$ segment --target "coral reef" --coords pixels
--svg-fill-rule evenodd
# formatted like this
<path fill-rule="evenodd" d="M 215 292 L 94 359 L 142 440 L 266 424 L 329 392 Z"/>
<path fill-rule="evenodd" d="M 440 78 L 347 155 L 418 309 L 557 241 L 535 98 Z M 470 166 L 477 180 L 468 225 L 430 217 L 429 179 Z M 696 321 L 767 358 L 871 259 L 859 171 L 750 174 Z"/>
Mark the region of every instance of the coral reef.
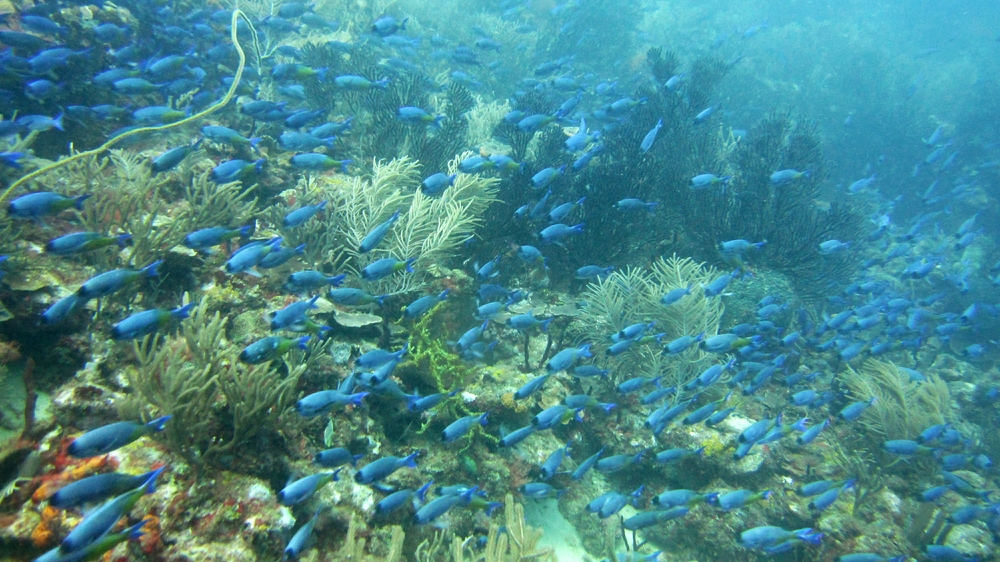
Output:
<path fill-rule="evenodd" d="M 646 335 L 662 333 L 662 344 L 683 336 L 711 336 L 717 334 L 724 309 L 720 299 L 705 296 L 702 286 L 710 282 L 718 273 L 714 268 L 675 255 L 655 261 L 648 269 L 632 268 L 616 271 L 587 286 L 582 296 L 585 302 L 578 320 L 570 328 L 592 343 L 595 355 L 601 358 L 612 343 L 610 337 L 630 325 L 638 323 L 654 323 Z M 663 375 L 662 386 L 677 386 L 691 380 L 717 358 L 695 348 L 677 356 L 666 356 L 661 353 L 661 345 L 638 343 L 622 355 L 608 360 L 616 375 L 654 377 Z M 671 290 L 690 288 L 691 293 L 676 303 L 666 307 L 659 300 Z"/>
<path fill-rule="evenodd" d="M 936 374 L 929 374 L 926 381 L 919 382 L 911 380 L 910 375 L 898 368 L 895 364 L 869 358 L 858 371 L 849 367 L 842 375 L 845 383 L 850 390 L 852 399 L 862 401 L 875 400 L 861 421 L 872 437 L 879 441 L 899 439 L 912 439 L 924 429 L 932 425 L 943 423 L 951 417 L 951 400 L 947 386 Z"/>
<path fill-rule="evenodd" d="M 432 540 L 426 540 L 417 547 L 414 558 L 419 562 L 432 562 L 448 560 L 452 562 L 511 562 L 529 560 L 555 562 L 551 549 L 539 549 L 537 545 L 542 536 L 541 532 L 528 526 L 525 522 L 523 505 L 514 501 L 512 494 L 507 494 L 504 501 L 505 525 L 490 523 L 484 547 L 479 545 L 478 537 L 461 538 L 453 535 L 448 542 L 449 533 L 438 532 Z"/>
<path fill-rule="evenodd" d="M 308 255 L 314 260 L 331 262 L 337 271 L 347 271 L 359 277 L 363 268 L 378 259 L 392 256 L 398 260 L 415 259 L 414 274 L 396 275 L 383 280 L 365 283 L 366 290 L 375 295 L 404 293 L 414 291 L 424 283 L 432 267 L 447 261 L 483 220 L 483 214 L 497 193 L 498 179 L 462 173 L 440 197 L 429 197 L 419 190 L 420 164 L 406 157 L 386 162 L 374 162 L 370 178 L 357 177 L 325 176 L 300 185 L 298 199 L 312 200 L 326 199 L 337 213 L 329 213 L 321 220 L 315 220 L 301 232 L 291 233 L 288 238 L 296 243 L 306 243 Z M 373 227 L 385 221 L 397 210 L 401 215 L 379 248 L 366 254 L 359 253 L 359 244 Z M 448 166 L 448 173 L 455 174 L 458 163 L 468 155 L 463 153 L 452 159 Z"/>
<path fill-rule="evenodd" d="M 124 419 L 133 418 L 137 410 L 145 420 L 172 413 L 176 422 L 168 425 L 165 434 L 169 446 L 194 466 L 221 461 L 220 457 L 230 454 L 260 433 L 276 430 L 288 421 L 289 408 L 295 400 L 298 379 L 306 369 L 306 365 L 293 366 L 282 377 L 271 364 L 247 366 L 237 360 L 239 349 L 224 341 L 224 328 L 227 322 L 216 312 L 209 316 L 207 302 L 203 300 L 183 324 L 180 336 L 148 336 L 134 345 L 139 366 L 125 371 L 135 394 L 124 400 L 119 409 Z M 219 394 L 225 399 L 220 403 Z"/>

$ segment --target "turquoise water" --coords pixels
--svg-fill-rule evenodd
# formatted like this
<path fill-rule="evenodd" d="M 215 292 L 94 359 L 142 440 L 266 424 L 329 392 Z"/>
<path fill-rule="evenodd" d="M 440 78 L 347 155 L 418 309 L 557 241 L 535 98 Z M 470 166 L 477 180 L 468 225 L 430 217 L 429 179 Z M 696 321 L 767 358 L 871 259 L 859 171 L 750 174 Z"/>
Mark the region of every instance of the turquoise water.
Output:
<path fill-rule="evenodd" d="M 302 558 L 312 560 L 991 560 L 997 539 L 996 456 L 998 264 L 996 198 L 1000 157 L 996 10 L 986 3 L 678 3 L 589 0 L 546 2 L 367 3 L 332 1 L 231 4 L 163 3 L 1 5 L 0 42 L 0 180 L 3 184 L 0 350 L 3 499 L 0 550 L 11 560 L 262 560 Z"/>

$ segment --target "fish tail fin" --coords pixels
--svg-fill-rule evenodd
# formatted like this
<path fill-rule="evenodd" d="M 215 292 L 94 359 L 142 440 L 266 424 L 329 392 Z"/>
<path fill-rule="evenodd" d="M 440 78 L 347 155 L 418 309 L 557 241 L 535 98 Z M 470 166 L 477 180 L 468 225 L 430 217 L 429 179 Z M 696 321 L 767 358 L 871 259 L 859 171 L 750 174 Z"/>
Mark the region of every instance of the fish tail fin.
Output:
<path fill-rule="evenodd" d="M 153 432 L 159 432 L 163 430 L 166 422 L 170 420 L 174 416 L 170 415 L 166 415 L 159 418 L 153 420 L 147 423 L 145 426 Z"/>
<path fill-rule="evenodd" d="M 435 480 L 431 479 L 417 490 L 416 494 L 418 498 L 421 502 L 425 501 L 426 496 L 427 492 L 433 484 Z"/>
<path fill-rule="evenodd" d="M 408 258 L 405 263 L 405 271 L 409 273 L 413 273 L 414 271 L 413 265 L 415 262 L 417 258 Z"/>
<path fill-rule="evenodd" d="M 83 202 L 92 196 L 92 194 L 86 194 L 78 196 L 74 199 L 74 207 L 78 210 L 83 210 Z"/>
<path fill-rule="evenodd" d="M 346 174 L 348 173 L 348 166 L 354 161 L 350 159 L 348 159 L 346 160 L 341 161 L 340 170 L 341 173 Z"/>
<path fill-rule="evenodd" d="M 437 130 L 441 130 L 443 121 L 445 117 L 444 115 L 439 115 L 435 117 L 431 123 L 431 127 Z"/>
<path fill-rule="evenodd" d="M 258 148 L 258 144 L 261 142 L 262 138 L 260 137 L 255 137 L 248 139 L 250 145 L 252 149 L 257 150 Z"/>
<path fill-rule="evenodd" d="M 411 468 L 417 468 L 416 459 L 419 455 L 419 451 L 412 453 L 406 457 L 402 460 L 403 466 Z"/>
<path fill-rule="evenodd" d="M 193 302 L 171 311 L 172 317 L 179 319 L 184 319 L 189 317 L 191 309 L 198 303 Z"/>
<path fill-rule="evenodd" d="M 295 340 L 295 346 L 300 349 L 303 350 L 307 349 L 307 346 L 311 336 L 304 336 Z"/>
<path fill-rule="evenodd" d="M 799 536 L 800 539 L 808 543 L 813 545 L 817 545 L 821 544 L 822 538 L 826 535 L 823 533 L 817 533 L 811 532 L 805 535 Z"/>
<path fill-rule="evenodd" d="M 486 517 L 490 517 L 495 510 L 503 506 L 503 503 L 499 502 L 489 502 L 485 509 Z"/>
<path fill-rule="evenodd" d="M 554 317 L 545 320 L 541 322 L 541 326 L 542 332 L 547 333 L 547 330 L 549 325 L 554 319 Z"/>
<path fill-rule="evenodd" d="M 358 454 L 352 456 L 350 463 L 352 467 L 356 466 L 358 461 L 362 459 L 365 455 L 363 454 Z"/>
<path fill-rule="evenodd" d="M 614 403 L 599 403 L 599 404 L 606 414 L 610 414 L 611 410 L 618 406 Z"/>
<path fill-rule="evenodd" d="M 122 234 L 115 238 L 117 244 L 120 248 L 124 248 L 132 244 L 132 234 Z"/>
<path fill-rule="evenodd" d="M 166 466 L 163 466 L 149 473 L 149 476 L 143 484 L 142 486 L 145 490 L 145 493 L 150 494 L 156 492 L 156 482 L 158 478 L 162 473 L 165 470 Z"/>
<path fill-rule="evenodd" d="M 255 221 L 251 221 L 250 223 L 239 228 L 239 236 L 241 240 L 245 240 L 252 236 L 255 230 Z"/>
<path fill-rule="evenodd" d="M 142 537 L 145 534 L 142 530 L 143 527 L 153 519 L 147 518 L 134 525 L 128 528 L 126 533 L 129 540 L 136 540 Z"/>
<path fill-rule="evenodd" d="M 159 275 L 158 268 L 165 262 L 162 260 L 157 260 L 143 268 L 141 270 L 146 276 L 151 277 L 155 277 Z"/>

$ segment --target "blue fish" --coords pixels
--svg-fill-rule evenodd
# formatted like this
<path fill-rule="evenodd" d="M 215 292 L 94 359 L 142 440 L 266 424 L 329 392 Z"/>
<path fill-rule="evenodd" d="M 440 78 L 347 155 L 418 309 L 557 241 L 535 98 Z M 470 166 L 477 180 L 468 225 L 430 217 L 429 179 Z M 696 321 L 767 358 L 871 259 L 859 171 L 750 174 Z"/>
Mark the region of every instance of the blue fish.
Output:
<path fill-rule="evenodd" d="M 311 309 L 319 308 L 315 304 L 319 297 L 317 295 L 306 301 L 299 301 L 291 303 L 282 309 L 269 315 L 270 324 L 271 330 L 280 330 L 302 322 L 306 319 L 306 313 Z"/>
<path fill-rule="evenodd" d="M 139 270 L 127 269 L 117 269 L 100 274 L 86 281 L 77 291 L 78 296 L 85 299 L 99 298 L 110 295 L 136 282 L 145 277 L 154 277 L 159 275 L 158 268 L 164 260 L 158 260 Z"/>
<path fill-rule="evenodd" d="M 320 452 L 314 455 L 313 463 L 328 468 L 336 468 L 348 464 L 352 466 L 356 466 L 357 461 L 364 457 L 364 454 L 360 454 L 354 455 L 346 449 L 342 448 L 332 448 Z"/>
<path fill-rule="evenodd" d="M 371 484 L 386 478 L 402 467 L 415 468 L 417 467 L 415 460 L 419 453 L 415 452 L 405 457 L 387 456 L 376 460 L 366 465 L 356 472 L 354 477 L 355 481 L 361 484 Z"/>
<path fill-rule="evenodd" d="M 567 445 L 552 452 L 543 463 L 540 470 L 541 476 L 543 480 L 547 480 L 554 476 L 565 457 L 569 456 L 568 453 L 568 445 Z"/>
<path fill-rule="evenodd" d="M 151 162 L 151 168 L 154 173 L 160 173 L 168 171 L 180 164 L 187 156 L 198 149 L 203 139 L 199 139 L 192 144 L 176 147 L 167 151 L 154 158 Z"/>
<path fill-rule="evenodd" d="M 333 276 L 328 276 L 316 270 L 306 270 L 290 274 L 287 279 L 283 287 L 286 291 L 297 293 L 307 292 L 321 288 L 327 285 L 338 287 L 346 277 L 346 273 Z"/>
<path fill-rule="evenodd" d="M 131 475 L 112 472 L 94 475 L 73 482 L 61 488 L 51 496 L 48 501 L 51 506 L 61 509 L 67 509 L 96 503 L 135 489 L 149 481 L 155 474 L 162 472 L 163 468 L 138 475 Z"/>
<path fill-rule="evenodd" d="M 565 493 L 566 489 L 558 490 L 546 483 L 534 482 L 522 484 L 521 491 L 524 496 L 531 499 L 543 499 L 552 497 L 559 499 Z"/>
<path fill-rule="evenodd" d="M 552 429 L 561 424 L 571 419 L 575 419 L 581 422 L 580 413 L 583 409 L 582 407 L 572 408 L 563 404 L 556 404 L 547 408 L 532 418 L 532 423 L 537 429 L 542 430 Z"/>
<path fill-rule="evenodd" d="M 426 194 L 432 196 L 437 195 L 444 191 L 447 187 L 453 185 L 457 176 L 456 174 L 448 175 L 440 172 L 431 175 L 423 180 L 421 189 Z"/>
<path fill-rule="evenodd" d="M 7 210 L 8 216 L 19 218 L 38 219 L 46 215 L 53 215 L 70 208 L 83 209 L 83 202 L 90 197 L 90 194 L 73 197 L 66 197 L 52 192 L 35 192 L 18 197 L 9 204 Z"/>
<path fill-rule="evenodd" d="M 249 345 L 241 351 L 238 357 L 243 362 L 249 364 L 258 364 L 277 359 L 282 356 L 294 347 L 304 350 L 306 349 L 310 336 L 304 336 L 297 339 L 293 339 L 277 336 L 272 336 L 263 338 Z"/>
<path fill-rule="evenodd" d="M 661 510 L 641 512 L 622 521 L 622 527 L 627 530 L 634 531 L 653 526 L 674 519 L 685 516 L 689 513 L 690 508 L 686 506 L 676 506 L 665 510 Z"/>
<path fill-rule="evenodd" d="M 314 527 L 318 519 L 323 507 L 319 507 L 310 520 L 299 528 L 288 543 L 284 551 L 284 560 L 293 560 L 299 557 L 306 546 L 313 532 Z"/>
<path fill-rule="evenodd" d="M 530 396 L 544 385 L 552 373 L 547 373 L 536 377 L 535 377 L 518 389 L 514 394 L 514 398 L 520 400 L 524 399 Z"/>
<path fill-rule="evenodd" d="M 647 133 L 641 143 L 640 148 L 641 152 L 645 153 L 649 151 L 656 139 L 659 132 L 663 125 L 663 120 L 661 117 L 656 125 Z"/>
<path fill-rule="evenodd" d="M 605 449 L 603 445 L 598 452 L 581 462 L 573 472 L 571 476 L 573 480 L 581 480 L 590 469 L 593 468 L 600 459 Z"/>
<path fill-rule="evenodd" d="M 326 390 L 324 391 L 315 392 L 304 397 L 296 403 L 295 408 L 299 415 L 306 418 L 318 416 L 329 411 L 333 408 L 339 406 L 353 405 L 359 408 L 362 403 L 363 398 L 369 394 L 368 392 L 360 392 L 352 394 L 346 394 L 338 390 Z"/>
<path fill-rule="evenodd" d="M 410 397 L 407 401 L 407 409 L 412 412 L 419 413 L 426 411 L 438 405 L 448 398 L 455 396 L 462 389 L 457 389 L 446 393 L 442 392 L 423 397 L 417 395 Z"/>
<path fill-rule="evenodd" d="M 46 325 L 52 325 L 61 322 L 74 312 L 83 308 L 89 299 L 79 297 L 77 294 L 73 293 L 55 302 L 41 314 L 42 320 Z"/>
<path fill-rule="evenodd" d="M 74 440 L 67 448 L 67 454 L 77 458 L 85 458 L 97 456 L 108 453 L 131 443 L 146 435 L 163 430 L 166 422 L 171 419 L 172 415 L 166 415 L 144 424 L 129 421 L 112 423 L 87 432 Z"/>
<path fill-rule="evenodd" d="M 367 369 L 375 369 L 387 363 L 400 361 L 406 354 L 409 348 L 408 341 L 401 349 L 395 352 L 391 352 L 381 349 L 375 349 L 367 352 L 358 357 L 356 361 L 356 366 Z"/>
<path fill-rule="evenodd" d="M 727 176 L 719 177 L 714 174 L 708 173 L 704 173 L 693 177 L 690 182 L 689 187 L 696 190 L 709 188 L 719 184 L 728 185 L 732 178 L 732 176 Z"/>
<path fill-rule="evenodd" d="M 137 488 L 116 497 L 108 501 L 89 513 L 62 541 L 59 548 L 60 555 L 64 557 L 71 553 L 77 553 L 85 549 L 111 530 L 119 520 L 131 510 L 143 495 L 154 492 L 156 480 L 165 467 L 153 472 L 149 479 Z"/>
<path fill-rule="evenodd" d="M 348 173 L 349 166 L 354 160 L 337 160 L 325 154 L 315 153 L 306 153 L 296 155 L 289 159 L 289 163 L 294 167 L 299 169 L 311 171 L 324 171 L 338 168 L 340 172 L 344 174 Z"/>
<path fill-rule="evenodd" d="M 367 253 L 374 249 L 385 237 L 389 230 L 399 217 L 399 211 L 396 211 L 390 218 L 373 228 L 364 238 L 359 245 L 359 253 Z"/>
<path fill-rule="evenodd" d="M 190 312 L 196 303 L 190 303 L 174 310 L 153 309 L 135 313 L 113 326 L 111 332 L 112 338 L 116 340 L 136 339 L 156 332 L 177 321 L 188 318 Z"/>
<path fill-rule="evenodd" d="M 325 208 L 327 201 L 324 200 L 319 203 L 314 205 L 307 205 L 288 213 L 284 218 L 282 222 L 285 227 L 294 227 L 302 225 L 309 219 Z"/>
<path fill-rule="evenodd" d="M 57 255 L 68 255 L 87 252 L 116 244 L 119 248 L 124 248 L 131 243 L 131 234 L 123 234 L 116 236 L 107 236 L 92 232 L 79 232 L 69 234 L 53 239 L 46 243 L 45 252 Z"/>
<path fill-rule="evenodd" d="M 418 318 L 427 312 L 437 304 L 445 299 L 450 291 L 450 289 L 446 289 L 439 294 L 435 295 L 428 295 L 419 298 L 405 307 L 403 311 L 405 317 L 412 319 Z"/>
<path fill-rule="evenodd" d="M 512 447 L 519 443 L 537 431 L 537 429 L 533 424 L 507 433 L 500 438 L 499 443 L 502 447 Z"/>
<path fill-rule="evenodd" d="M 780 185 L 789 183 L 804 178 L 808 179 L 812 172 L 808 170 L 802 172 L 792 169 L 784 169 L 772 173 L 770 177 L 770 182 L 775 185 Z"/>
<path fill-rule="evenodd" d="M 546 365 L 547 373 L 552 374 L 567 370 L 573 366 L 579 359 L 592 357 L 593 355 L 590 351 L 590 344 L 585 344 L 578 347 L 564 349 L 555 354 L 552 358 Z"/>
<path fill-rule="evenodd" d="M 308 499 L 320 488 L 329 482 L 339 480 L 338 474 L 343 468 L 339 468 L 331 472 L 326 472 L 310 475 L 291 482 L 278 492 L 277 496 L 281 505 L 290 506 Z"/>
<path fill-rule="evenodd" d="M 249 243 L 243 246 L 228 259 L 224 266 L 225 271 L 230 274 L 246 273 L 258 277 L 261 275 L 254 270 L 267 255 L 280 250 L 281 238 L 275 238 L 268 241 L 262 241 Z"/>
<path fill-rule="evenodd" d="M 488 422 L 488 413 L 466 416 L 455 421 L 448 425 L 442 432 L 442 440 L 446 443 L 451 443 L 465 435 L 473 428 L 476 423 L 485 427 Z"/>
<path fill-rule="evenodd" d="M 424 505 L 414 514 L 414 522 L 419 525 L 429 524 L 446 513 L 452 508 L 459 505 L 469 505 L 478 488 L 479 487 L 473 487 L 460 494 L 451 494 L 438 497 Z"/>
<path fill-rule="evenodd" d="M 860 418 L 863 413 L 873 404 L 877 401 L 874 397 L 869 400 L 865 401 L 854 402 L 843 409 L 838 415 L 842 419 L 849 422 L 855 421 Z"/>
<path fill-rule="evenodd" d="M 413 265 L 417 258 L 408 258 L 404 262 L 391 257 L 387 257 L 374 261 L 362 270 L 362 278 L 368 281 L 376 281 L 389 276 L 398 271 L 404 271 L 408 273 L 414 272 Z"/>
<path fill-rule="evenodd" d="M 599 459 L 593 467 L 600 472 L 605 473 L 610 473 L 617 472 L 632 464 L 637 464 L 641 462 L 646 452 L 645 449 L 634 455 L 621 454 Z"/>

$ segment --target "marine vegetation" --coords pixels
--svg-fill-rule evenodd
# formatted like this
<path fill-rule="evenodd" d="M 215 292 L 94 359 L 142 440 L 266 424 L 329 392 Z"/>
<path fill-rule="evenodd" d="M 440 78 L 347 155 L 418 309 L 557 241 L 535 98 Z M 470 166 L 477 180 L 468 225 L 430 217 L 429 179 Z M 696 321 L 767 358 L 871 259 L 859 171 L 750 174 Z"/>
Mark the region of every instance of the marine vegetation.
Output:
<path fill-rule="evenodd" d="M 0 310 L 0 558 L 15 560 L 354 560 L 483 562 L 621 560 L 990 560 L 1000 544 L 995 461 L 998 453 L 1000 286 L 998 75 L 983 38 L 997 10 L 986 2 L 911 6 L 799 3 L 793 6 L 608 0 L 397 2 L 254 0 L 236 5 L 188 1 L 0 3 Z"/>
<path fill-rule="evenodd" d="M 675 255 L 668 258 L 660 258 L 647 269 L 637 268 L 614 272 L 587 286 L 582 296 L 583 302 L 581 314 L 571 327 L 593 343 L 593 352 L 598 356 L 609 355 L 608 350 L 619 339 L 614 337 L 629 325 L 650 324 L 646 336 L 657 336 L 649 342 L 641 342 L 606 362 L 616 380 L 636 376 L 657 377 L 662 375 L 661 384 L 665 387 L 677 387 L 693 379 L 716 359 L 696 347 L 680 355 L 663 355 L 662 346 L 683 336 L 713 336 L 717 334 L 724 307 L 720 300 L 708 298 L 702 289 L 719 273 L 715 269 Z M 664 295 L 678 289 L 690 290 L 690 294 L 671 306 L 661 302 Z"/>
<path fill-rule="evenodd" d="M 238 348 L 224 340 L 227 320 L 217 312 L 210 316 L 204 299 L 193 311 L 177 336 L 147 336 L 133 345 L 139 366 L 124 371 L 136 394 L 123 400 L 119 409 L 123 418 L 151 419 L 169 413 L 174 419 L 164 432 L 169 446 L 194 466 L 223 462 L 221 458 L 245 446 L 258 434 L 277 431 L 289 418 L 299 378 L 307 365 L 292 366 L 283 376 L 270 364 L 247 366 L 237 360 Z"/>

